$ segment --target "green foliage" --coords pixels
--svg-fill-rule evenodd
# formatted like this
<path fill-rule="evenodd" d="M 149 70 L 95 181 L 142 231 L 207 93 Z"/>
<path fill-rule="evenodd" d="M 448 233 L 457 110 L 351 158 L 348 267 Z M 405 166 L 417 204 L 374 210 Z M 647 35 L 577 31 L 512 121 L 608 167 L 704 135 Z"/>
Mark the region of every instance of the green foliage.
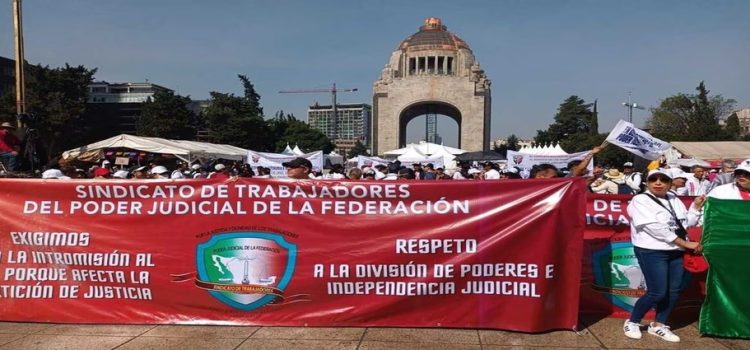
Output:
<path fill-rule="evenodd" d="M 733 113 L 727 118 L 726 123 L 725 131 L 731 139 L 736 140 L 740 138 L 741 132 L 741 128 L 738 116 L 735 111 L 735 113 Z"/>
<path fill-rule="evenodd" d="M 37 130 L 40 143 L 48 155 L 47 160 L 67 149 L 77 146 L 82 134 L 85 130 L 82 115 L 86 109 L 86 102 L 88 94 L 88 85 L 92 82 L 96 69 L 89 69 L 81 65 L 73 67 L 67 64 L 63 67 L 53 68 L 46 66 L 25 64 L 26 92 L 26 113 L 34 114 L 38 119 L 33 127 Z M 16 115 L 15 104 L 15 91 L 4 96 L 0 101 L 0 114 L 5 120 L 9 120 Z"/>
<path fill-rule="evenodd" d="M 245 98 L 218 92 L 211 92 L 209 105 L 205 112 L 205 120 L 210 131 L 209 136 L 212 141 L 218 143 L 230 144 L 247 149 L 259 151 L 271 151 L 270 129 L 263 119 Z"/>
<path fill-rule="evenodd" d="M 736 102 L 732 99 L 726 99 L 719 95 L 711 96 L 702 81 L 696 89 L 698 93 L 694 95 L 682 94 L 673 95 L 662 100 L 659 106 L 651 110 L 652 115 L 647 122 L 647 126 L 656 137 L 669 141 L 718 141 L 734 139 L 731 135 L 721 128 L 718 120 L 732 110 Z"/>
<path fill-rule="evenodd" d="M 325 153 L 330 153 L 335 147 L 335 146 L 326 135 L 318 130 L 312 128 L 307 124 L 301 121 L 295 119 L 291 119 L 286 122 L 286 127 L 281 138 L 276 141 L 277 149 L 283 149 L 288 144 L 297 144 L 303 151 L 308 152 L 321 150 Z"/>
<path fill-rule="evenodd" d="M 264 119 L 260 105 L 260 97 L 247 77 L 243 75 L 238 75 L 244 87 L 244 96 L 236 96 L 230 93 L 211 92 L 209 105 L 204 115 L 205 123 L 209 130 L 209 136 L 213 142 L 230 144 L 240 147 L 257 151 L 273 151 L 274 140 L 269 126 Z"/>
<path fill-rule="evenodd" d="M 194 140 L 196 136 L 196 129 L 194 124 L 195 116 L 186 106 L 191 102 L 191 98 L 176 95 L 170 90 L 165 91 L 159 91 L 154 94 L 153 98 L 144 103 L 140 114 L 136 120 L 137 135 L 142 136 L 167 138 L 168 139 Z"/>
<path fill-rule="evenodd" d="M 347 159 L 350 159 L 361 155 L 364 156 L 370 156 L 370 155 L 365 145 L 358 141 L 357 140 L 355 144 L 352 148 L 347 155 Z"/>
<path fill-rule="evenodd" d="M 505 143 L 495 147 L 494 151 L 504 156 L 506 156 L 508 150 L 514 151 L 518 151 L 520 149 L 519 144 L 519 140 L 515 134 L 510 134 L 512 135 L 508 136 Z"/>
<path fill-rule="evenodd" d="M 590 110 L 593 104 L 588 104 L 582 99 L 574 95 L 566 99 L 560 106 L 552 124 L 545 130 L 537 130 L 537 135 L 533 141 L 538 145 L 559 143 L 564 150 L 571 153 L 590 149 L 594 147 L 593 138 L 597 136 L 598 122 L 596 114 Z"/>

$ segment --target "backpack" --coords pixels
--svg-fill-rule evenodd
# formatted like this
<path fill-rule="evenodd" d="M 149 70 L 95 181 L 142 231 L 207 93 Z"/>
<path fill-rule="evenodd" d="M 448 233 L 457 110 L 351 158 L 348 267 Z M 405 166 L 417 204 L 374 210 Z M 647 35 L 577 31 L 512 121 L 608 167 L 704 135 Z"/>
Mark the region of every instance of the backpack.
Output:
<path fill-rule="evenodd" d="M 630 195 L 634 194 L 634 192 L 630 186 L 623 182 L 618 184 L 618 194 L 630 194 Z"/>

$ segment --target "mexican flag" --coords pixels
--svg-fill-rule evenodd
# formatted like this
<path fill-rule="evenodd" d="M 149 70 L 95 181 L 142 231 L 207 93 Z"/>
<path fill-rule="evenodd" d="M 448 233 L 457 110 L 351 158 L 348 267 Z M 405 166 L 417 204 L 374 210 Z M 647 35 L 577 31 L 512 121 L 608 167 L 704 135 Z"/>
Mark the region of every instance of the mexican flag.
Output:
<path fill-rule="evenodd" d="M 702 237 L 703 253 L 710 266 L 706 283 L 707 287 L 706 297 L 701 310 L 699 324 L 699 331 L 704 334 L 727 337 L 750 338 L 750 272 L 748 268 L 747 259 L 750 254 L 750 201 L 708 198 L 704 208 L 704 225 Z"/>

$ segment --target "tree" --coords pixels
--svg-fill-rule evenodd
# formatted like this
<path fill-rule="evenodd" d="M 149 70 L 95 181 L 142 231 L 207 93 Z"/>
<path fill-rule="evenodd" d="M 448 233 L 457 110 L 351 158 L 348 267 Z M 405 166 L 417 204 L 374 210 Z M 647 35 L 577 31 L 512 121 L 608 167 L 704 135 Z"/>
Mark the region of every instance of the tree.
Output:
<path fill-rule="evenodd" d="M 702 80 L 696 89 L 698 93 L 694 95 L 679 94 L 665 98 L 658 107 L 651 109 L 652 115 L 647 122 L 647 126 L 651 129 L 651 133 L 655 136 L 670 141 L 680 140 L 689 141 L 717 141 L 733 139 L 730 135 L 722 129 L 719 123 L 720 118 L 727 115 L 733 108 L 736 102 L 732 99 L 726 99 L 719 95 L 709 96 L 709 91 Z"/>
<path fill-rule="evenodd" d="M 360 142 L 361 141 L 356 141 L 355 144 L 350 150 L 347 156 L 347 160 L 361 155 L 366 156 L 370 156 L 370 155 L 365 145 Z"/>
<path fill-rule="evenodd" d="M 214 142 L 230 144 L 240 147 L 258 151 L 273 151 L 274 144 L 270 128 L 264 119 L 260 105 L 260 97 L 255 91 L 248 78 L 243 75 L 238 75 L 244 87 L 244 93 L 242 97 L 229 93 L 211 92 L 209 105 L 204 116 L 206 124 L 209 129 L 209 136 Z"/>
<path fill-rule="evenodd" d="M 277 149 L 283 149 L 286 144 L 296 144 L 302 149 L 308 151 L 316 151 L 321 150 L 325 153 L 329 153 L 336 147 L 325 134 L 318 130 L 312 128 L 307 124 L 301 121 L 295 119 L 291 119 L 287 121 L 287 126 L 281 138 L 276 141 Z"/>
<path fill-rule="evenodd" d="M 575 152 L 592 149 L 594 145 L 593 137 L 597 135 L 598 122 L 596 114 L 590 110 L 593 104 L 588 104 L 582 99 L 574 95 L 566 99 L 560 106 L 552 124 L 545 130 L 537 130 L 537 136 L 533 139 L 537 145 L 546 144 L 560 143 L 561 147 L 568 152 Z"/>
<path fill-rule="evenodd" d="M 726 120 L 726 124 L 725 131 L 732 140 L 738 140 L 741 136 L 741 127 L 739 122 L 739 118 L 736 112 L 730 115 Z"/>
<path fill-rule="evenodd" d="M 519 141 L 515 134 L 511 134 L 511 135 L 507 137 L 505 143 L 495 147 L 494 151 L 505 156 L 508 150 L 514 151 L 518 151 L 519 147 Z"/>
<path fill-rule="evenodd" d="M 32 65 L 28 63 L 24 65 L 26 82 L 26 112 L 33 117 L 28 120 L 27 126 L 35 131 L 37 147 L 43 148 L 47 156 L 40 159 L 45 162 L 60 154 L 64 150 L 77 146 L 85 130 L 82 115 L 86 109 L 86 103 L 88 95 L 88 86 L 92 82 L 96 69 L 89 69 L 81 65 L 73 67 L 67 64 L 63 67 L 55 68 L 39 65 Z M 0 107 L 0 113 L 6 121 L 16 116 L 15 104 L 15 92 L 11 92 L 3 97 Z"/>
<path fill-rule="evenodd" d="M 136 125 L 137 135 L 141 136 L 158 137 L 171 139 L 192 140 L 196 138 L 196 128 L 194 124 L 195 116 L 186 106 L 191 102 L 191 98 L 176 95 L 170 90 L 156 92 L 148 101 L 144 103 L 140 114 L 136 120 Z"/>

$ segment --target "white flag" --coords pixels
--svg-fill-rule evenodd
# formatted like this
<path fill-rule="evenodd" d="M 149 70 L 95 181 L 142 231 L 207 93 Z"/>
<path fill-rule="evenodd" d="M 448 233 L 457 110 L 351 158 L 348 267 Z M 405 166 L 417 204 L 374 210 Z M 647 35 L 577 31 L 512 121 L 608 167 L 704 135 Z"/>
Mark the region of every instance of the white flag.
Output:
<path fill-rule="evenodd" d="M 611 144 L 618 146 L 641 157 L 651 160 L 656 160 L 667 150 L 672 146 L 669 143 L 656 138 L 644 131 L 637 128 L 632 124 L 621 119 L 607 137 L 606 141 Z"/>

